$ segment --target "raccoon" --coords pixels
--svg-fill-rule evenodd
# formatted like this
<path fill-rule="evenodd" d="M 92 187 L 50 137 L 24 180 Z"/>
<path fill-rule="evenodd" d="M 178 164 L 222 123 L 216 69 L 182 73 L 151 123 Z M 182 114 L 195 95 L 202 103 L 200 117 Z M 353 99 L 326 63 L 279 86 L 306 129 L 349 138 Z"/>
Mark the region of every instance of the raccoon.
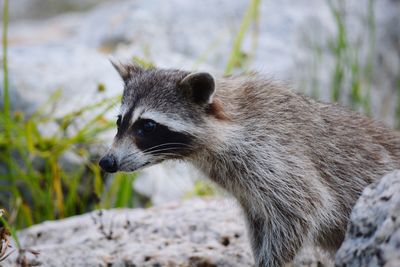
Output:
<path fill-rule="evenodd" d="M 281 266 L 291 261 L 304 244 L 315 244 L 334 254 L 343 240 L 350 212 L 358 197 L 365 187 L 394 169 L 400 169 L 400 134 L 366 117 L 335 104 L 318 102 L 289 89 L 256 73 L 224 77 L 216 79 L 208 73 L 155 68 L 144 69 L 134 64 L 113 63 L 125 83 L 120 114 L 117 121 L 118 130 L 111 148 L 99 163 L 105 172 L 131 172 L 167 160 L 177 159 L 190 162 L 217 184 L 232 194 L 241 206 L 244 213 L 256 265 L 266 267 Z"/>

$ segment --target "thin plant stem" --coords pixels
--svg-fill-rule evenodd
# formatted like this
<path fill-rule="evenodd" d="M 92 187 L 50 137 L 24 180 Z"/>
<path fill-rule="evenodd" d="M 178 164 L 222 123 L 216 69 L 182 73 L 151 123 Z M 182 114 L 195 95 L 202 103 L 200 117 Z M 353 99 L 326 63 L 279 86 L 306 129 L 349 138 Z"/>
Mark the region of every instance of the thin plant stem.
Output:
<path fill-rule="evenodd" d="M 374 60 L 376 45 L 376 28 L 374 8 L 375 4 L 375 0 L 369 0 L 368 5 L 368 37 L 369 53 L 367 59 L 367 64 L 365 70 L 365 75 L 367 79 L 366 90 L 366 94 L 364 102 L 364 106 L 365 112 L 369 115 L 371 115 L 371 89 L 373 77 Z"/>
<path fill-rule="evenodd" d="M 8 40 L 8 0 L 4 0 L 3 15 L 3 32 L 2 36 L 3 52 L 3 60 L 4 82 L 4 112 L 7 119 L 8 121 L 10 118 L 10 110 L 9 95 L 9 91 L 8 70 L 8 63 L 7 65 L 8 60 L 7 58 Z"/>
<path fill-rule="evenodd" d="M 253 20 L 258 17 L 258 10 L 260 2 L 260 0 L 252 0 L 250 4 L 250 5 L 246 11 L 235 39 L 233 45 L 227 65 L 226 64 L 225 74 L 228 75 L 232 74 L 233 70 L 241 55 L 241 48 L 246 32 L 247 32 L 250 25 Z"/>

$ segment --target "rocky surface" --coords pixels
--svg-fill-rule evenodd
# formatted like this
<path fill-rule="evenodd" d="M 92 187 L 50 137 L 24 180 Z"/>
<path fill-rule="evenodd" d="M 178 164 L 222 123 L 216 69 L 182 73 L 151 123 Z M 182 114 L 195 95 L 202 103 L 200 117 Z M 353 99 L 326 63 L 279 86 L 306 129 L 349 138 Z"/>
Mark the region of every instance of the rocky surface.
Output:
<path fill-rule="evenodd" d="M 148 209 L 119 209 L 100 212 L 94 212 L 54 222 L 46 222 L 29 228 L 19 233 L 19 238 L 24 250 L 40 252 L 36 257 L 30 252 L 25 253 L 27 263 L 40 262 L 43 267 L 55 266 L 59 267 L 80 266 L 167 266 L 214 267 L 218 266 L 243 267 L 254 265 L 245 230 L 244 224 L 239 210 L 233 200 L 221 199 L 194 199 L 189 201 L 161 206 Z M 329 261 L 316 251 L 308 247 L 296 260 L 294 266 L 321 266 L 323 261 L 328 267 Z M 16 266 L 15 261 L 18 253 L 14 252 L 2 266 Z"/>
<path fill-rule="evenodd" d="M 101 2 L 108 1 L 106 0 L 61 0 L 56 1 L 52 0 L 11 0 L 9 6 L 9 16 L 12 21 L 19 20 L 36 19 L 40 19 L 47 18 L 58 15 L 61 13 L 76 11 L 82 12 L 88 10 L 97 4 Z"/>
<path fill-rule="evenodd" d="M 373 267 L 378 266 L 393 267 L 400 266 L 400 171 L 396 171 L 383 177 L 381 181 L 374 184 L 366 188 L 352 211 L 350 222 L 345 240 L 340 249 L 336 255 L 336 266 L 341 267 Z"/>
<path fill-rule="evenodd" d="M 20 232 L 18 236 L 25 253 L 19 255 L 19 259 L 29 263 L 41 263 L 41 266 L 209 266 L 254 266 L 241 213 L 233 199 L 207 198 L 163 205 L 148 209 L 119 209 L 94 212 L 58 221 L 41 223 Z M 373 267 L 377 266 L 396 267 L 400 265 L 400 170 L 385 176 L 378 182 L 366 188 L 355 206 L 351 215 L 350 222 L 344 243 L 336 255 L 336 267 Z M 291 266 L 333 266 L 332 260 L 317 249 L 306 247 L 296 258 Z M 0 266 L 17 266 L 16 261 L 19 253 L 15 252 Z M 39 252 L 36 256 L 32 252 Z"/>

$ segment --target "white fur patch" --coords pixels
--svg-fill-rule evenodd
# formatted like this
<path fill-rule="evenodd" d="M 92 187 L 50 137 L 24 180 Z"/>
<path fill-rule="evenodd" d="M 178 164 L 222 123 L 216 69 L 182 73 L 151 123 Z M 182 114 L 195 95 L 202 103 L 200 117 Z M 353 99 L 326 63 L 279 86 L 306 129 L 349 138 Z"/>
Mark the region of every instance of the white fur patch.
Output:
<path fill-rule="evenodd" d="M 142 107 L 137 107 L 133 112 L 130 119 L 130 124 L 133 125 L 138 118 L 141 117 L 142 113 L 144 112 L 144 108 Z"/>
<path fill-rule="evenodd" d="M 156 122 L 166 126 L 170 129 L 174 131 L 181 132 L 189 132 L 194 129 L 190 125 L 185 123 L 182 121 L 162 113 L 155 111 L 145 111 L 140 117 L 143 119 L 150 119 L 155 121 Z"/>
<path fill-rule="evenodd" d="M 130 119 L 130 125 L 134 124 L 134 123 L 140 116 L 144 111 L 144 108 L 142 107 L 137 107 L 132 113 Z M 126 108 L 126 106 L 121 106 L 120 111 L 120 113 L 123 119 L 126 115 L 127 110 L 128 112 L 128 108 Z"/>
<path fill-rule="evenodd" d="M 133 125 L 139 118 L 144 119 L 149 119 L 153 120 L 158 123 L 164 125 L 170 129 L 174 131 L 181 132 L 189 132 L 193 131 L 193 126 L 175 117 L 153 110 L 147 110 L 143 107 L 136 107 L 134 111 L 132 112 L 130 120 L 130 125 Z M 120 114 L 124 119 L 128 110 L 125 106 L 121 106 Z"/>
<path fill-rule="evenodd" d="M 133 142 L 127 138 L 122 139 L 117 141 L 119 142 L 114 142 L 111 148 L 108 153 L 114 155 L 118 163 L 118 170 L 123 171 L 130 172 L 138 170 L 148 162 L 151 162 L 152 158 L 150 155 L 146 154 L 139 150 Z"/>
<path fill-rule="evenodd" d="M 127 109 L 126 105 L 121 105 L 119 113 L 121 116 L 125 115 L 126 111 L 127 111 Z"/>

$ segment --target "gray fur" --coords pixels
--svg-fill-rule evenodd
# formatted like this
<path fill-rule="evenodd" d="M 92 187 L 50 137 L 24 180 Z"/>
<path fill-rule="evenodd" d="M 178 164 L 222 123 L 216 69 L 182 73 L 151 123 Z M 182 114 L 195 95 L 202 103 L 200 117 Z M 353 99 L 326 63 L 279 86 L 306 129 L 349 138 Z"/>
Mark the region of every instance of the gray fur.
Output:
<path fill-rule="evenodd" d="M 215 91 L 209 103 L 201 105 L 192 102 L 182 94 L 179 83 L 189 72 L 170 70 L 151 69 L 137 73 L 127 80 L 122 103 L 129 108 L 140 107 L 157 111 L 184 122 L 193 138 L 191 153 L 183 158 L 196 166 L 212 180 L 232 194 L 242 206 L 246 218 L 253 251 L 257 266 L 281 266 L 292 260 L 301 247 L 306 244 L 317 244 L 331 252 L 336 251 L 343 240 L 350 211 L 361 192 L 369 184 L 393 170 L 400 168 L 400 134 L 366 117 L 334 104 L 316 102 L 256 74 L 221 78 L 215 80 Z"/>

